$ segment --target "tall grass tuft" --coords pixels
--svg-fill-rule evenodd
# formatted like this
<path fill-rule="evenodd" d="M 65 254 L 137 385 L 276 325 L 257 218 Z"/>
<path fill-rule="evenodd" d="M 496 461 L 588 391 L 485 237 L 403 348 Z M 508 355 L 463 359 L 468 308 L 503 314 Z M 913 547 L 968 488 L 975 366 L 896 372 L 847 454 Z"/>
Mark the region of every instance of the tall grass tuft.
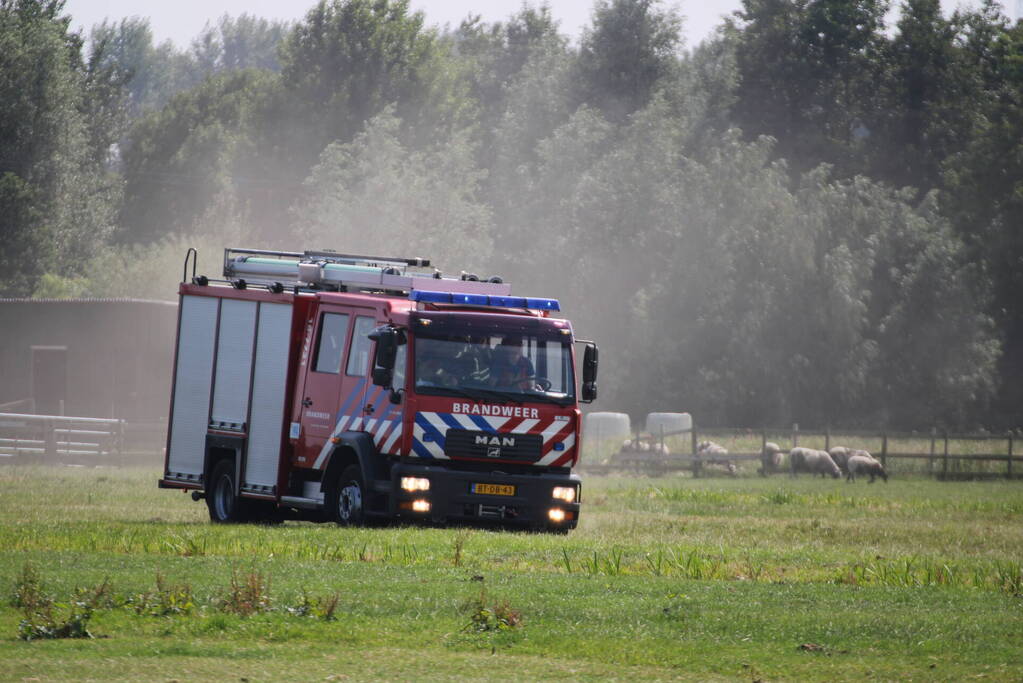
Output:
<path fill-rule="evenodd" d="M 222 611 L 243 616 L 270 611 L 272 607 L 269 592 L 269 578 L 264 576 L 259 570 L 252 570 L 239 579 L 236 569 L 232 574 L 228 594 L 221 600 L 220 607 Z"/>
<path fill-rule="evenodd" d="M 493 604 L 489 604 L 485 589 L 481 589 L 478 596 L 468 601 L 463 608 L 469 615 L 469 622 L 463 627 L 463 631 L 479 633 L 504 631 L 521 628 L 524 624 L 521 612 L 512 608 L 506 599 Z"/>
<path fill-rule="evenodd" d="M 128 603 L 137 615 L 159 616 L 158 617 L 189 614 L 193 611 L 195 604 L 192 588 L 189 584 L 172 585 L 168 583 L 162 574 L 158 572 L 156 576 L 155 589 L 138 595 L 129 599 Z"/>

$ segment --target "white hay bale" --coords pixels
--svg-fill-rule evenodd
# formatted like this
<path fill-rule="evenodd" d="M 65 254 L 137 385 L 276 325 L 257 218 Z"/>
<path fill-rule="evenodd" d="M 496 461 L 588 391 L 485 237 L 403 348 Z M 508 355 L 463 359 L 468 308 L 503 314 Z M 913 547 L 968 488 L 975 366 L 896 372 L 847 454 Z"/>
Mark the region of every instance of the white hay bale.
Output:
<path fill-rule="evenodd" d="M 656 412 L 648 413 L 646 420 L 646 432 L 655 437 L 660 435 L 662 427 L 665 434 L 681 431 L 692 430 L 692 416 L 688 413 Z"/>
<path fill-rule="evenodd" d="M 629 416 L 625 413 L 609 412 L 594 412 L 586 415 L 584 421 L 584 431 L 586 439 L 601 439 L 613 437 L 629 437 L 631 433 L 631 425 Z"/>

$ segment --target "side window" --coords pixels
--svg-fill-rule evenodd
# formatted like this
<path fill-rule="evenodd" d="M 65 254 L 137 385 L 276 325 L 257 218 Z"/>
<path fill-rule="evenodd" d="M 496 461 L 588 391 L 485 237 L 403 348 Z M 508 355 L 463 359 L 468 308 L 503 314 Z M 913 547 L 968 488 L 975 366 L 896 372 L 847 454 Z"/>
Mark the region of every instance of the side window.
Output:
<path fill-rule="evenodd" d="M 316 372 L 333 373 L 339 373 L 344 346 L 348 328 L 349 318 L 348 314 L 324 313 L 321 320 L 314 368 Z"/>
<path fill-rule="evenodd" d="M 370 347 L 372 343 L 368 336 L 375 327 L 375 318 L 360 316 L 356 318 L 351 346 L 348 359 L 346 373 L 350 376 L 362 376 L 366 374 L 369 364 Z"/>
<path fill-rule="evenodd" d="M 408 344 L 398 347 L 393 376 L 392 387 L 396 389 L 403 389 L 405 385 L 406 368 L 408 352 Z"/>

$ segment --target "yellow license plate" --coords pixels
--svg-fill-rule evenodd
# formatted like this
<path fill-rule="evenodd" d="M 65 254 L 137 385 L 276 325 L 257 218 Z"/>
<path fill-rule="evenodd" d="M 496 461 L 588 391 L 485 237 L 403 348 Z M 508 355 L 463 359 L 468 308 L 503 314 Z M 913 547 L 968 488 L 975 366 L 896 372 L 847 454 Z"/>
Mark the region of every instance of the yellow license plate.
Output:
<path fill-rule="evenodd" d="M 489 484 L 483 483 L 472 483 L 472 493 L 484 495 L 514 496 L 516 487 L 512 485 Z"/>

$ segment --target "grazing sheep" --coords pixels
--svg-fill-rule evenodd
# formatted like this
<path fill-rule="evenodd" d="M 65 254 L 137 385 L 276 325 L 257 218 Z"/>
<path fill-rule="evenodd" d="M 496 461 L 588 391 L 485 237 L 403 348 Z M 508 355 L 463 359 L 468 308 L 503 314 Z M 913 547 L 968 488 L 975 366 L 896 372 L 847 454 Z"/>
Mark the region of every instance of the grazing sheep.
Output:
<path fill-rule="evenodd" d="M 843 473 L 847 473 L 846 463 L 848 459 L 855 451 L 851 448 L 840 446 L 832 447 L 828 452 L 832 459 Z"/>
<path fill-rule="evenodd" d="M 697 455 L 704 459 L 703 464 L 724 466 L 731 475 L 735 475 L 738 471 L 733 462 L 728 459 L 728 450 L 721 445 L 711 441 L 701 441 L 697 447 Z"/>
<path fill-rule="evenodd" d="M 778 444 L 772 442 L 768 442 L 764 444 L 761 455 L 761 459 L 762 465 L 761 474 L 765 475 L 769 472 L 779 469 L 782 463 L 783 456 L 783 452 L 781 448 Z"/>
<path fill-rule="evenodd" d="M 659 444 L 653 444 L 651 448 L 652 454 L 656 456 L 670 456 L 670 450 L 666 444 Z"/>
<path fill-rule="evenodd" d="M 851 482 L 855 481 L 855 475 L 870 475 L 869 483 L 874 483 L 875 477 L 880 476 L 887 484 L 888 476 L 883 466 L 876 460 L 868 454 L 864 456 L 858 453 L 850 456 L 847 462 L 848 473 L 847 476 L 847 481 Z"/>
<path fill-rule="evenodd" d="M 802 471 L 814 474 L 819 474 L 823 477 L 829 475 L 836 479 L 841 476 L 841 472 L 828 453 L 824 451 L 801 447 L 795 447 L 790 452 L 790 468 L 793 476 Z"/>
<path fill-rule="evenodd" d="M 647 452 L 651 450 L 650 444 L 638 439 L 627 439 L 624 440 L 620 449 L 620 452 Z"/>

